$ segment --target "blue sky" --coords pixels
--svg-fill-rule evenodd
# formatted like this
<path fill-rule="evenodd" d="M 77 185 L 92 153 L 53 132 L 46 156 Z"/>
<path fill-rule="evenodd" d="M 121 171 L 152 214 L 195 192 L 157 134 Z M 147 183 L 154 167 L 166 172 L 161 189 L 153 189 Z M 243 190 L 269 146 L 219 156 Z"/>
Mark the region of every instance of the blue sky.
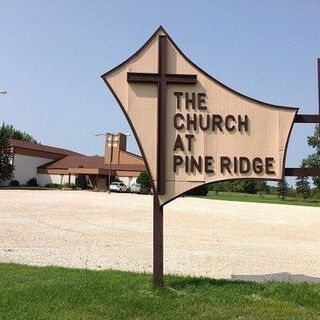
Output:
<path fill-rule="evenodd" d="M 320 1 L 130 1 L 1 1 L 0 3 L 0 89 L 8 90 L 8 94 L 0 97 L 0 119 L 30 133 L 40 142 L 72 149 L 89 155 L 103 153 L 103 138 L 94 138 L 94 134 L 107 131 L 114 132 L 131 132 L 117 104 L 99 76 L 116 66 L 138 49 L 161 24 L 189 58 L 217 79 L 236 90 L 257 99 L 271 103 L 300 107 L 300 113 L 317 113 L 317 79 L 316 60 L 320 55 Z M 309 150 L 306 144 L 306 136 L 314 131 L 312 125 L 297 124 L 294 128 L 288 151 L 287 166 L 297 166 Z M 132 136 L 128 147 L 134 151 L 138 150 Z"/>

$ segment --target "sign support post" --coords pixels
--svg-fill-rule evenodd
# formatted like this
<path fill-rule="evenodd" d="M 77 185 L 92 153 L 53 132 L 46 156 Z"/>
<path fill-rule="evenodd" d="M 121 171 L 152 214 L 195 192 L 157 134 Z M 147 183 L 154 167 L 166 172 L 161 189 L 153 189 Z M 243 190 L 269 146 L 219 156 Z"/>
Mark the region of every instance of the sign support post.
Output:
<path fill-rule="evenodd" d="M 320 116 L 320 58 L 317 59 L 318 73 L 318 113 Z"/>
<path fill-rule="evenodd" d="M 153 196 L 153 282 L 156 287 L 163 287 L 164 280 L 163 277 L 163 206 L 160 205 L 158 198 L 155 193 Z"/>

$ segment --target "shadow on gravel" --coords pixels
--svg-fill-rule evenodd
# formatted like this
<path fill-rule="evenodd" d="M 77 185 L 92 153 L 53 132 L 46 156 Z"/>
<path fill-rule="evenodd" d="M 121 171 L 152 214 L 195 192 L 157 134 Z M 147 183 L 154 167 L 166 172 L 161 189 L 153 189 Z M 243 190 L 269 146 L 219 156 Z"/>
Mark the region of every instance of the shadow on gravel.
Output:
<path fill-rule="evenodd" d="M 278 282 L 304 283 L 320 283 L 320 279 L 319 277 L 315 277 L 302 274 L 291 274 L 287 272 L 282 272 L 284 273 L 279 273 L 260 275 L 232 275 L 231 279 L 234 280 L 258 282 L 260 283 L 265 282 L 271 281 Z"/>

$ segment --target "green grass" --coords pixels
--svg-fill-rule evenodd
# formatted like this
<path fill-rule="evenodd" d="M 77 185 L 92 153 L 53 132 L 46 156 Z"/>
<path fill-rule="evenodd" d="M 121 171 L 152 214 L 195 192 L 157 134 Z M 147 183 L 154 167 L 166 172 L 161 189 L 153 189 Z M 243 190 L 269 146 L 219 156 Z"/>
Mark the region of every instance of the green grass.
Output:
<path fill-rule="evenodd" d="M 231 193 L 233 192 L 219 192 L 218 195 L 213 191 L 209 191 L 208 195 L 200 198 L 203 198 L 217 200 L 237 201 L 246 202 L 268 203 L 279 204 L 283 204 L 303 206 L 307 206 L 320 207 L 320 200 L 313 199 L 309 199 L 305 200 L 298 198 L 289 197 L 284 200 L 279 199 L 276 195 L 263 195 L 263 197 L 257 194 Z"/>
<path fill-rule="evenodd" d="M 153 288 L 150 274 L 141 274 L 116 271 L 94 271 L 49 267 L 36 267 L 8 264 L 0 264 L 0 320 L 13 319 L 29 320 L 46 319 L 113 319 L 159 319 L 163 320 L 168 319 L 257 319 L 261 320 L 270 319 L 320 319 L 320 284 L 311 284 L 269 283 L 265 284 L 173 276 L 165 276 L 165 288 L 161 290 Z"/>

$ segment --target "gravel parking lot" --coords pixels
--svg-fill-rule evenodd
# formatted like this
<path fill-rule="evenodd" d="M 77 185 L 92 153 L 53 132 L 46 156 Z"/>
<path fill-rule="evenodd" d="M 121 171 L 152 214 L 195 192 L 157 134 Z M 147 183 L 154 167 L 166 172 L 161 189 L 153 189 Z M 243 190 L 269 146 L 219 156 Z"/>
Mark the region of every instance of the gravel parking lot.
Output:
<path fill-rule="evenodd" d="M 270 277 L 282 280 L 289 273 L 299 279 L 320 282 L 320 208 L 238 202 L 218 201 L 191 198 L 181 198 L 174 201 L 165 208 L 164 230 L 165 238 L 165 272 L 222 278 L 249 278 L 255 280 L 264 280 Z M 146 195 L 116 194 L 99 193 L 83 191 L 11 191 L 0 190 L 0 261 L 38 265 L 53 265 L 97 269 L 109 268 L 134 271 L 152 271 L 152 196 Z M 276 273 L 281 274 L 269 276 Z"/>

